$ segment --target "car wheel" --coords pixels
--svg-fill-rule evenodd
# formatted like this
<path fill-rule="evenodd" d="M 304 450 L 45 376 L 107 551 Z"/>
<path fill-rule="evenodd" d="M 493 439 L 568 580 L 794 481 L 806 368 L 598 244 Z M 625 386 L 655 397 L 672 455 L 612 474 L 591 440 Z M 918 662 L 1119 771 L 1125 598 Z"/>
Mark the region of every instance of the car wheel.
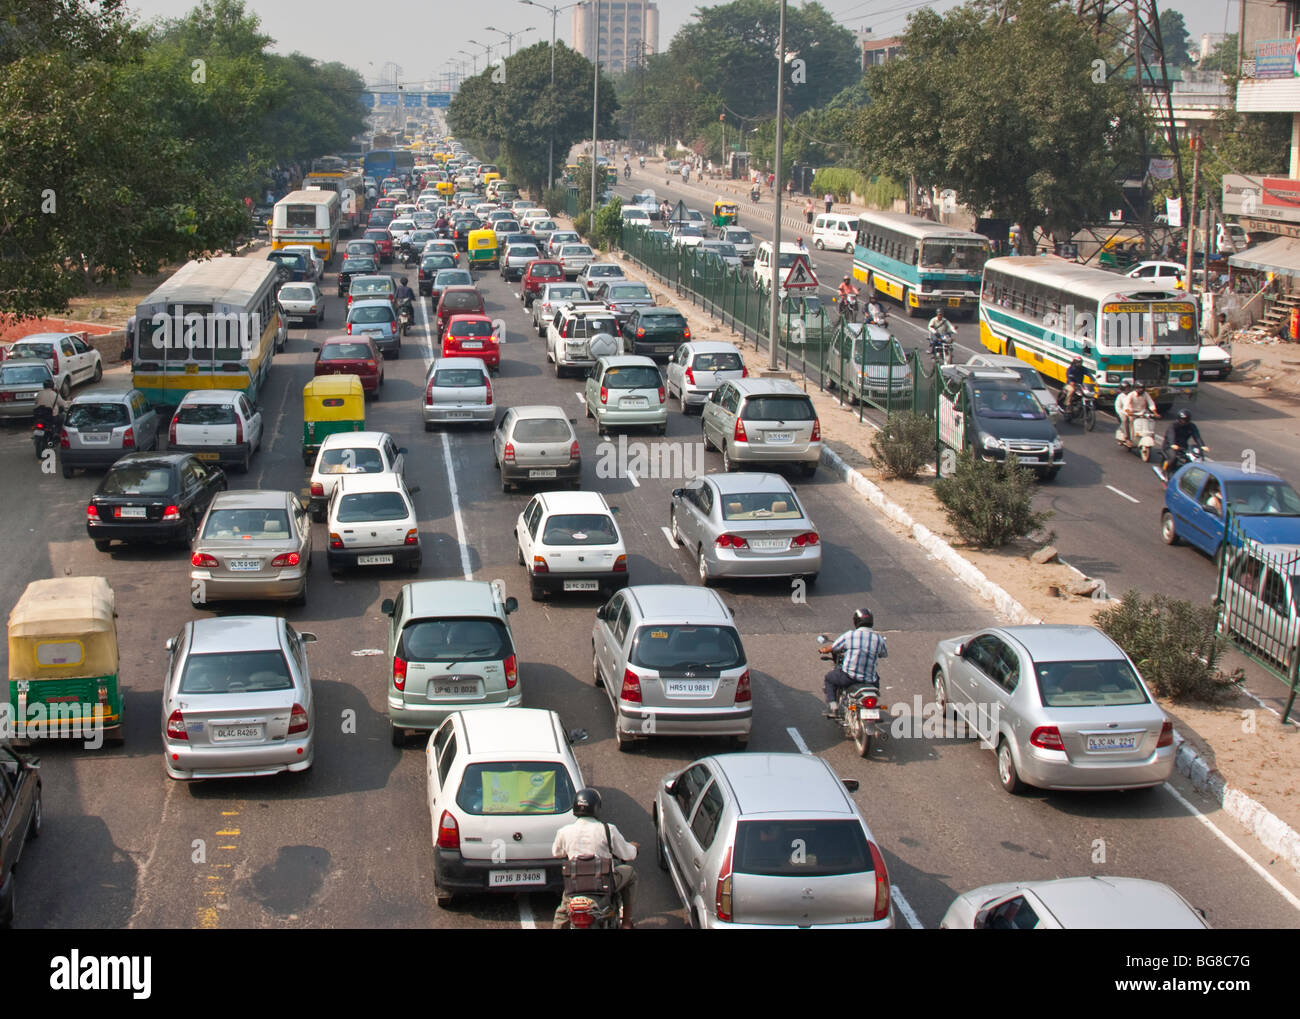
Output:
<path fill-rule="evenodd" d="M 61 467 L 63 479 L 71 479 L 75 474 L 75 469 L 72 467 L 65 464 Z"/>
<path fill-rule="evenodd" d="M 709 437 L 702 417 L 701 422 L 702 443 L 706 452 L 713 451 L 714 448 Z M 701 411 L 701 416 L 703 413 L 703 408 Z"/>
<path fill-rule="evenodd" d="M 732 472 L 734 465 L 732 461 L 725 442 L 721 449 L 722 467 L 722 472 Z"/>
<path fill-rule="evenodd" d="M 501 480 L 501 488 L 503 493 L 509 493 L 512 488 L 512 484 L 503 474 Z"/>
<path fill-rule="evenodd" d="M 103 376 L 102 362 L 97 361 L 95 365 L 92 377 L 92 382 L 97 383 L 101 381 Z"/>
<path fill-rule="evenodd" d="M 615 730 L 615 734 L 618 751 L 622 753 L 629 753 L 635 750 L 635 741 L 623 733 L 619 728 L 616 719 Z"/>
<path fill-rule="evenodd" d="M 670 531 L 673 538 L 680 547 L 686 547 L 686 542 L 680 530 L 674 509 L 670 509 Z"/>
<path fill-rule="evenodd" d="M 820 239 L 816 239 L 814 243 L 815 248 L 819 250 L 824 250 L 824 242 Z"/>
<path fill-rule="evenodd" d="M 818 573 L 804 574 L 802 578 L 803 579 L 807 587 L 811 587 L 815 585 L 819 577 Z"/>
<path fill-rule="evenodd" d="M 7 882 L 0 879 L 0 891 L 5 892 L 0 897 L 0 929 L 11 929 L 16 911 L 16 877 L 11 869 Z"/>
<path fill-rule="evenodd" d="M 182 536 L 178 540 L 178 544 L 184 547 L 189 547 L 193 542 L 196 532 L 196 522 L 192 515 L 187 518 L 186 524 L 182 532 Z"/>
<path fill-rule="evenodd" d="M 803 477 L 808 478 L 814 477 L 818 468 L 818 463 L 805 463 L 801 465 L 801 472 Z"/>
<path fill-rule="evenodd" d="M 96 539 L 94 541 L 94 545 L 97 551 L 102 552 L 107 552 L 110 550 L 111 540 L 102 540 Z"/>
<path fill-rule="evenodd" d="M 655 839 L 656 845 L 656 858 L 660 870 L 669 871 L 669 863 L 663 843 L 663 837 L 659 827 L 659 817 L 656 806 L 654 813 Z"/>
<path fill-rule="evenodd" d="M 554 369 L 555 377 L 558 379 L 563 377 L 563 371 L 557 359 L 554 363 Z"/>
<path fill-rule="evenodd" d="M 584 406 L 585 414 L 587 419 L 592 419 L 593 415 L 589 403 L 584 402 Z"/>
<path fill-rule="evenodd" d="M 735 735 L 730 738 L 731 749 L 738 751 L 743 751 L 747 749 L 751 738 L 747 735 Z"/>
<path fill-rule="evenodd" d="M 546 593 L 542 586 L 533 578 L 530 575 L 529 587 L 531 600 L 536 602 L 545 601 Z"/>
<path fill-rule="evenodd" d="M 1020 792 L 1022 785 L 1016 770 L 1010 744 L 1004 736 L 999 742 L 997 750 L 997 767 L 1000 784 L 1007 793 L 1015 795 Z"/>
<path fill-rule="evenodd" d="M 1040 479 L 1045 482 L 1053 481 L 1059 475 L 1060 467 L 1055 467 L 1045 471 L 1041 474 Z"/>
<path fill-rule="evenodd" d="M 66 376 L 59 388 L 60 396 L 66 400 L 69 396 L 71 392 L 71 385 L 70 376 Z"/>
<path fill-rule="evenodd" d="M 1181 544 L 1181 540 L 1177 533 L 1175 523 L 1171 513 L 1167 510 L 1162 512 L 1161 519 L 1161 536 L 1164 542 L 1168 545 L 1176 545 Z"/>
<path fill-rule="evenodd" d="M 1222 571 L 1226 554 L 1226 547 L 1225 543 L 1220 543 L 1216 549 L 1213 557 L 1214 567 L 1217 573 Z"/>
<path fill-rule="evenodd" d="M 592 666 L 593 674 L 593 685 L 601 689 L 604 685 L 600 672 L 599 664 L 593 648 Z"/>
<path fill-rule="evenodd" d="M 405 730 L 390 723 L 390 737 L 392 745 L 400 748 L 405 746 L 406 738 Z"/>
<path fill-rule="evenodd" d="M 32 816 L 27 835 L 28 839 L 35 839 L 39 838 L 42 828 L 42 802 L 41 787 L 38 785 L 37 787 Z"/>
<path fill-rule="evenodd" d="M 319 523 L 324 523 L 326 520 L 326 514 L 324 509 L 312 509 L 311 515 L 314 522 Z"/>
<path fill-rule="evenodd" d="M 525 565 L 525 561 L 522 550 L 522 548 L 517 542 L 517 558 L 518 564 L 522 566 Z"/>
<path fill-rule="evenodd" d="M 289 600 L 289 605 L 296 607 L 302 607 L 306 605 L 307 601 L 307 588 L 305 582 L 303 587 L 298 594 Z"/>
<path fill-rule="evenodd" d="M 435 884 L 434 889 L 435 902 L 439 908 L 445 909 L 451 907 L 455 900 L 455 894 L 440 887 Z"/>
<path fill-rule="evenodd" d="M 701 584 L 706 587 L 712 586 L 714 579 L 709 572 L 707 559 L 702 546 L 697 551 L 697 571 Z"/>
<path fill-rule="evenodd" d="M 940 718 L 946 721 L 951 716 L 951 710 L 948 699 L 944 677 L 941 668 L 935 667 L 933 675 L 933 682 L 935 693 L 935 702 Z"/>
<path fill-rule="evenodd" d="M 251 458 L 251 451 L 244 454 L 239 464 L 239 468 L 241 473 L 245 474 L 249 473 Z"/>

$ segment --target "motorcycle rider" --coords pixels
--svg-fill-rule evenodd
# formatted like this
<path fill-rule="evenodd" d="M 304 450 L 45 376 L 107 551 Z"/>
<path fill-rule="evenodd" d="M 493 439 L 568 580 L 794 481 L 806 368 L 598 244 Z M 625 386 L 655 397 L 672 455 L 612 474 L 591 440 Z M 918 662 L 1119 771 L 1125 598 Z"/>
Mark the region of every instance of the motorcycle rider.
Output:
<path fill-rule="evenodd" d="M 1163 460 L 1161 471 L 1167 481 L 1176 466 L 1179 453 L 1192 447 L 1199 447 L 1203 453 L 1208 453 L 1208 447 L 1204 443 L 1197 427 L 1192 421 L 1190 413 L 1186 410 L 1180 410 L 1174 423 L 1166 432 L 1162 448 Z"/>
<path fill-rule="evenodd" d="M 1128 380 L 1123 380 L 1120 385 L 1120 389 L 1115 398 L 1113 409 L 1119 425 L 1115 434 L 1117 442 L 1127 445 L 1131 445 L 1131 423 L 1127 417 L 1127 403 L 1132 393 L 1132 383 Z"/>
<path fill-rule="evenodd" d="M 552 848 L 552 856 L 571 861 L 585 856 L 612 860 L 614 890 L 622 899 L 622 929 L 632 929 L 632 904 L 637 877 L 631 862 L 637 858 L 638 844 L 626 840 L 616 827 L 600 819 L 601 795 L 594 788 L 583 788 L 576 793 L 573 806 L 574 822 L 561 828 L 557 833 Z M 567 928 L 569 895 L 565 894 L 554 916 L 553 929 Z"/>
<path fill-rule="evenodd" d="M 1133 419 L 1148 413 L 1156 418 L 1160 416 L 1157 411 L 1155 402 L 1146 391 L 1144 384 L 1139 384 L 1130 391 L 1123 404 L 1123 416 L 1121 420 L 1124 436 L 1121 441 L 1123 445 L 1131 448 L 1133 443 Z M 1117 410 L 1120 406 L 1120 397 L 1117 397 Z"/>
<path fill-rule="evenodd" d="M 955 333 L 954 328 L 946 317 L 942 308 L 938 308 L 935 314 L 928 322 L 930 349 L 932 356 L 938 356 L 940 344 L 946 341 L 951 343 Z"/>
<path fill-rule="evenodd" d="M 866 308 L 866 315 L 868 320 L 877 324 L 884 324 L 885 320 L 885 311 L 877 296 L 874 293 L 869 299 Z"/>
<path fill-rule="evenodd" d="M 838 295 L 841 317 L 853 318 L 854 306 L 860 292 L 859 288 L 855 285 L 851 276 L 846 274 L 838 288 Z"/>
<path fill-rule="evenodd" d="M 67 402 L 59 394 L 55 387 L 52 379 L 45 379 L 42 389 L 36 394 L 33 417 L 35 423 L 47 423 L 52 431 L 56 432 L 62 427 L 63 413 L 67 406 Z"/>
<path fill-rule="evenodd" d="M 413 306 L 416 298 L 414 291 L 408 286 L 408 276 L 402 276 L 395 293 L 400 314 L 409 311 L 414 322 Z"/>
<path fill-rule="evenodd" d="M 876 672 L 877 660 L 888 656 L 885 638 L 873 630 L 874 620 L 872 612 L 866 608 L 860 608 L 853 614 L 853 627 L 840 635 L 832 642 L 819 648 L 820 653 L 843 653 L 842 661 L 824 675 L 824 692 L 827 703 L 826 718 L 837 718 L 839 691 L 850 686 L 864 684 L 879 688 L 879 678 Z"/>

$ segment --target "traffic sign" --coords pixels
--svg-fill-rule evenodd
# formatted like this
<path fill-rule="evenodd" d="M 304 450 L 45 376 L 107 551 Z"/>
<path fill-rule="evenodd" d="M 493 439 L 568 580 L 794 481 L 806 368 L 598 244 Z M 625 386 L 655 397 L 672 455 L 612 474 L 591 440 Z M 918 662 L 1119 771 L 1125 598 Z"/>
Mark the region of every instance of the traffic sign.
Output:
<path fill-rule="evenodd" d="M 818 288 L 819 283 L 805 255 L 799 254 L 795 258 L 782 285 L 783 289 L 800 288 Z"/>
<path fill-rule="evenodd" d="M 688 222 L 688 213 L 683 200 L 679 200 L 669 216 L 669 222 L 679 224 Z"/>

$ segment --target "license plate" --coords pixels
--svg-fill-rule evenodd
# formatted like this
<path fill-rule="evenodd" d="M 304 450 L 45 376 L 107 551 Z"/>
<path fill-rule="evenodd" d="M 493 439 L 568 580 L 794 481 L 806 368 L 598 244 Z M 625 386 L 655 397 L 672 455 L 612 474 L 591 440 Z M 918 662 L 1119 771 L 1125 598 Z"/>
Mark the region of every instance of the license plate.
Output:
<path fill-rule="evenodd" d="M 567 580 L 563 582 L 563 590 L 568 591 L 595 591 L 599 590 L 599 583 L 595 580 Z"/>
<path fill-rule="evenodd" d="M 23 400 L 34 399 L 38 393 L 35 392 L 14 393 L 14 398 L 18 400 Z"/>
<path fill-rule="evenodd" d="M 529 469 L 529 478 L 542 479 L 556 478 L 557 474 L 556 469 Z"/>
<path fill-rule="evenodd" d="M 219 454 L 215 452 L 201 452 L 196 454 L 197 458 L 202 461 L 215 461 L 219 460 Z"/>
<path fill-rule="evenodd" d="M 104 443 L 108 443 L 111 437 L 110 433 L 82 433 L 80 437 L 83 442 L 89 444 Z"/>
<path fill-rule="evenodd" d="M 462 341 L 461 345 L 462 349 L 471 350 L 477 350 L 482 349 L 483 345 L 482 341 Z"/>
<path fill-rule="evenodd" d="M 620 408 L 629 409 L 644 408 L 648 406 L 648 401 L 644 398 L 622 398 L 619 404 Z"/>
<path fill-rule="evenodd" d="M 793 433 L 785 431 L 768 431 L 764 433 L 765 441 L 769 443 L 789 443 L 793 442 Z"/>
<path fill-rule="evenodd" d="M 253 740 L 259 740 L 263 738 L 263 725 L 245 725 L 243 726 L 216 726 L 211 729 L 213 742 Z"/>
<path fill-rule="evenodd" d="M 541 870 L 508 870 L 506 871 L 492 871 L 489 875 L 489 887 L 495 888 L 524 886 L 545 884 L 545 872 Z"/>
<path fill-rule="evenodd" d="M 674 353 L 675 348 L 671 346 L 657 346 L 655 349 L 657 353 Z"/>
<path fill-rule="evenodd" d="M 775 551 L 784 550 L 789 547 L 789 543 L 788 539 L 750 539 L 749 544 L 751 549 L 759 551 Z"/>
<path fill-rule="evenodd" d="M 665 684 L 665 690 L 668 696 L 679 697 L 712 697 L 715 685 L 709 680 L 667 680 Z"/>
<path fill-rule="evenodd" d="M 228 568 L 232 571 L 255 571 L 260 569 L 261 565 L 260 560 L 254 559 L 233 559 L 228 561 Z"/>
<path fill-rule="evenodd" d="M 949 298 L 947 304 L 951 307 L 960 307 L 961 303 L 961 298 Z"/>
<path fill-rule="evenodd" d="M 1137 746 L 1137 735 L 1101 735 L 1101 736 L 1087 736 L 1086 748 L 1090 752 L 1097 751 L 1101 752 L 1112 751 L 1135 750 Z"/>
<path fill-rule="evenodd" d="M 880 718 L 880 710 L 877 708 L 864 708 L 859 710 L 861 719 L 865 721 L 878 721 Z"/>
<path fill-rule="evenodd" d="M 480 692 L 479 685 L 476 681 L 467 681 L 469 682 L 432 683 L 430 687 L 432 697 L 469 697 L 478 696 Z"/>
<path fill-rule="evenodd" d="M 117 516 L 122 519 L 144 519 L 147 515 L 147 509 L 143 507 L 120 507 L 117 512 Z"/>
<path fill-rule="evenodd" d="M 382 555 L 364 555 L 358 556 L 356 561 L 358 566 L 379 565 L 391 565 L 394 561 L 394 557 L 390 554 Z"/>
<path fill-rule="evenodd" d="M 450 418 L 469 418 L 472 416 L 470 411 L 451 411 L 446 415 Z"/>

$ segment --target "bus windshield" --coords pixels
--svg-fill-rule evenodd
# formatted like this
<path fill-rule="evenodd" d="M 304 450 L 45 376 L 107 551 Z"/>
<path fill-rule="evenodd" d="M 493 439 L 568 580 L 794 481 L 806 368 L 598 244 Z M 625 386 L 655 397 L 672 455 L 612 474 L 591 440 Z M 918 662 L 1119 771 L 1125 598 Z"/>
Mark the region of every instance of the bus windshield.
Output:
<path fill-rule="evenodd" d="M 1107 304 L 1103 306 L 1103 319 L 1100 340 L 1102 345 L 1111 349 L 1122 349 L 1172 346 L 1177 347 L 1197 347 L 1199 343 L 1194 306 L 1189 304 L 1146 303 L 1131 302 L 1122 304 Z"/>
<path fill-rule="evenodd" d="M 937 269 L 979 272 L 990 255 L 987 242 L 961 239 L 938 240 L 926 241 L 922 244 L 921 265 L 922 269 Z"/>

